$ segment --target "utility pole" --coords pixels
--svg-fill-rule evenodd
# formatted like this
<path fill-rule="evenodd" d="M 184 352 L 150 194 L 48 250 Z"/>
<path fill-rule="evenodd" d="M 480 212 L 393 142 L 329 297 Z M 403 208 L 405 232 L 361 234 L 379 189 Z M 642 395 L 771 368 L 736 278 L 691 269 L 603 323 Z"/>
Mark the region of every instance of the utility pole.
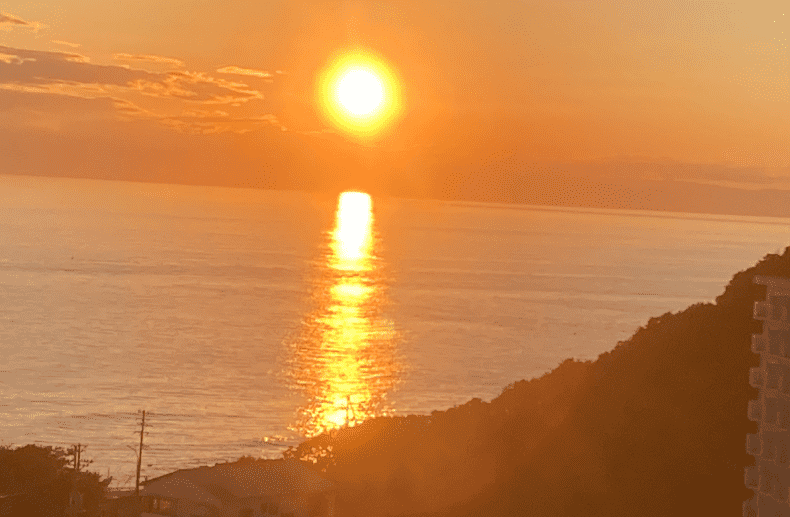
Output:
<path fill-rule="evenodd" d="M 138 459 L 137 469 L 136 476 L 136 490 L 135 495 L 139 497 L 139 486 L 140 478 L 141 464 L 143 445 L 143 439 L 145 423 L 145 409 L 142 412 L 142 422 L 140 434 L 140 441 Z"/>
<path fill-rule="evenodd" d="M 79 492 L 77 488 L 77 482 L 82 464 L 81 456 L 82 444 L 80 443 L 72 446 L 73 447 L 67 451 L 74 457 L 74 468 L 71 474 L 71 493 L 69 496 L 69 505 L 65 514 L 70 516 L 80 514 L 85 512 L 82 501 L 82 493 Z M 87 461 L 86 466 L 93 462 Z"/>
<path fill-rule="evenodd" d="M 79 472 L 81 468 L 81 451 L 82 447 L 80 443 L 72 446 L 73 447 L 67 451 L 73 456 L 73 464 L 75 472 Z"/>

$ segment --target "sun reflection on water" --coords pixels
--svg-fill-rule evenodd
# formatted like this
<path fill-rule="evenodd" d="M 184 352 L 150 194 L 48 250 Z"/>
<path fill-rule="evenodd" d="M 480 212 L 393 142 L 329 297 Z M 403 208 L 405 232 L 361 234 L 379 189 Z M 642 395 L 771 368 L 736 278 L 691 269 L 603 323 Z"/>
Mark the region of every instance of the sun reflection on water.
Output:
<path fill-rule="evenodd" d="M 339 196 L 334 230 L 329 234 L 326 260 L 322 263 L 314 289 L 315 311 L 305 318 L 301 334 L 294 344 L 290 375 L 294 387 L 307 397 L 307 401 L 299 410 L 299 421 L 292 429 L 307 437 L 348 425 L 354 425 L 375 416 L 387 414 L 392 409 L 386 405 L 387 395 L 399 378 L 400 368 L 394 357 L 397 334 L 393 330 L 393 324 L 380 316 L 385 300 L 385 284 L 380 261 L 374 255 L 375 239 L 371 198 L 366 194 L 357 192 L 344 192 Z"/>
<path fill-rule="evenodd" d="M 367 271 L 371 269 L 372 221 L 371 201 L 369 195 L 357 192 L 343 192 L 339 198 L 336 219 L 336 225 L 330 245 L 332 252 L 330 259 L 330 268 L 345 271 Z"/>

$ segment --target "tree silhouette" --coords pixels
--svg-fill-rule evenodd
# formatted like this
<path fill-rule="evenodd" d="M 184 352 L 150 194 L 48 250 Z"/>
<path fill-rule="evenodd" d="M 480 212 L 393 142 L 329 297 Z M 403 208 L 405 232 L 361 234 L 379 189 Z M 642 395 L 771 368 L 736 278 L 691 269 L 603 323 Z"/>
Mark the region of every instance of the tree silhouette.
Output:
<path fill-rule="evenodd" d="M 83 503 L 86 510 L 85 517 L 98 516 L 103 501 L 105 490 L 113 478 L 102 479 L 97 473 L 83 471 L 77 472 L 68 458 L 69 452 L 59 447 L 45 447 L 34 445 L 26 445 L 21 447 L 0 446 L 0 493 L 8 496 L 2 512 L 10 517 L 35 515 L 42 516 L 62 516 L 67 506 L 71 490 L 75 488 L 84 495 Z"/>

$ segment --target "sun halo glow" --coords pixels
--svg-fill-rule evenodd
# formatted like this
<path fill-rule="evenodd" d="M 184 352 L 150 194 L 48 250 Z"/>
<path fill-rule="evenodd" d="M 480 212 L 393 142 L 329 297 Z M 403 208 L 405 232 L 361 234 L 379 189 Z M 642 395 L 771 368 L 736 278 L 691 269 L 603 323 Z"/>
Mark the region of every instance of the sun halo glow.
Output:
<path fill-rule="evenodd" d="M 379 133 L 401 112 L 401 106 L 398 80 L 392 69 L 382 60 L 370 53 L 360 51 L 341 54 L 333 59 L 319 76 L 317 86 L 317 100 L 328 122 L 350 134 L 362 137 L 369 137 Z"/>

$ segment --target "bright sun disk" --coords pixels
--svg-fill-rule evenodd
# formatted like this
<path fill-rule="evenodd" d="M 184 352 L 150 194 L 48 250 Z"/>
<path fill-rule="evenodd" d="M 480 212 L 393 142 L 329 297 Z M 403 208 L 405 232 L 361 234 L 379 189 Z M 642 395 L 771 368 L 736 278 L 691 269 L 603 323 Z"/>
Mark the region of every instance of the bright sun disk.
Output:
<path fill-rule="evenodd" d="M 380 79 L 372 71 L 361 69 L 353 69 L 344 74 L 338 83 L 337 92 L 338 102 L 347 110 L 353 114 L 358 116 L 370 114 L 380 107 L 384 98 L 384 88 Z"/>
<path fill-rule="evenodd" d="M 360 51 L 340 52 L 328 60 L 326 67 L 318 74 L 316 86 L 317 102 L 324 112 L 325 120 L 345 132 L 363 138 L 372 137 L 378 134 L 399 117 L 402 111 L 399 80 L 394 70 L 382 59 L 371 52 Z"/>

